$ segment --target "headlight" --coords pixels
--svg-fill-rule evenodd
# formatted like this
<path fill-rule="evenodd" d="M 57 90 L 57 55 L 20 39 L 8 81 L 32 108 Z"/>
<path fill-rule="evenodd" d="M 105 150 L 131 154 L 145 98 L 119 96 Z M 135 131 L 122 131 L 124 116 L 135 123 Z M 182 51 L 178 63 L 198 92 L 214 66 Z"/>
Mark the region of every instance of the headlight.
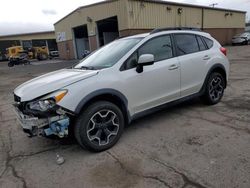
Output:
<path fill-rule="evenodd" d="M 44 112 L 54 107 L 56 104 L 54 100 L 49 100 L 49 99 L 47 100 L 41 100 L 28 103 L 28 108 L 32 110 L 42 111 Z"/>
<path fill-rule="evenodd" d="M 60 101 L 61 101 L 63 97 L 67 94 L 67 90 L 61 90 L 56 92 L 55 92 L 46 96 L 39 100 L 28 103 L 28 108 L 32 110 L 35 110 L 44 112 L 54 107 Z"/>

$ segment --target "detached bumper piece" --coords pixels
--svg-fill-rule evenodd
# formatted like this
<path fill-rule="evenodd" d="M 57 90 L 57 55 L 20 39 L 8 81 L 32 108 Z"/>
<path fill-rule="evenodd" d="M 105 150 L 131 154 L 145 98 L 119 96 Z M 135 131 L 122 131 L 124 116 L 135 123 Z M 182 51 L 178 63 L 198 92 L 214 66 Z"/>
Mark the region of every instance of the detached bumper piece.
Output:
<path fill-rule="evenodd" d="M 48 136 L 52 135 L 56 135 L 60 138 L 62 138 L 68 135 L 69 118 L 68 117 L 64 117 L 66 118 L 59 120 L 55 122 L 53 122 L 48 126 L 50 127 L 44 130 L 44 131 L 47 137 Z"/>
<path fill-rule="evenodd" d="M 38 136 L 48 136 L 55 135 L 59 137 L 60 138 L 66 137 L 68 135 L 69 119 L 70 118 L 65 115 L 60 115 L 47 118 L 41 118 L 29 116 L 24 114 L 16 107 L 14 109 L 16 114 L 18 118 L 18 120 L 23 129 L 23 131 L 29 135 L 29 137 Z"/>

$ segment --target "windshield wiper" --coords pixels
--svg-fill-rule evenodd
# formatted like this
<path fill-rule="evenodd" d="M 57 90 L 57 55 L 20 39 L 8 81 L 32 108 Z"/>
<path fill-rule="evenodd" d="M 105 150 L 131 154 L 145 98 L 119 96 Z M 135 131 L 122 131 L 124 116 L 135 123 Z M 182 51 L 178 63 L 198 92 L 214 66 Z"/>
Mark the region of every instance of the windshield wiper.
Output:
<path fill-rule="evenodd" d="M 79 67 L 76 68 L 75 66 L 74 68 L 78 69 L 91 70 L 96 70 L 98 69 L 92 66 L 82 66 L 78 68 Z"/>

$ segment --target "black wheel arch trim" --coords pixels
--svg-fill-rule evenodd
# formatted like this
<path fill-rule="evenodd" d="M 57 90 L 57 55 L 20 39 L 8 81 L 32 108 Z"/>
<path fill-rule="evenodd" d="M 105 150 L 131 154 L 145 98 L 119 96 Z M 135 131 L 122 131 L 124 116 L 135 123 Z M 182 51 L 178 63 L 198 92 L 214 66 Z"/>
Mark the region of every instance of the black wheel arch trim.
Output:
<path fill-rule="evenodd" d="M 218 68 L 222 69 L 225 74 L 225 89 L 227 86 L 227 75 L 225 67 L 221 64 L 216 64 L 212 66 L 209 70 L 207 74 L 202 87 L 199 93 L 201 93 L 201 94 L 205 92 L 206 86 L 207 80 L 208 82 L 209 77 L 214 70 Z"/>
<path fill-rule="evenodd" d="M 83 98 L 77 106 L 75 110 L 75 114 L 79 114 L 83 108 L 88 102 L 96 97 L 104 95 L 112 95 L 118 98 L 122 101 L 123 104 L 122 104 L 126 109 L 125 108 L 127 114 L 126 115 L 127 121 L 129 122 L 131 121 L 131 117 L 129 112 L 128 109 L 128 101 L 126 97 L 120 91 L 113 89 L 109 88 L 105 88 L 103 89 L 97 90 L 89 94 Z"/>

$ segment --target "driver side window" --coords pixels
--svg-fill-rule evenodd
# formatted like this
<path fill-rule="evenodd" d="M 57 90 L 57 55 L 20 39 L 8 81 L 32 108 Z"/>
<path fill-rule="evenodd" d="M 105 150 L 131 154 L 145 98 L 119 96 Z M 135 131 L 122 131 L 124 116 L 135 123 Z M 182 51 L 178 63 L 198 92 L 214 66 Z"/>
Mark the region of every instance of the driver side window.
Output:
<path fill-rule="evenodd" d="M 155 62 L 160 61 L 171 58 L 173 57 L 173 53 L 172 46 L 171 37 L 168 35 L 164 35 L 166 36 L 162 36 L 154 38 L 148 41 L 144 44 L 128 58 L 124 65 L 124 69 L 126 70 L 134 68 L 137 66 L 137 62 L 140 55 L 147 54 L 153 54 L 155 59 Z"/>

